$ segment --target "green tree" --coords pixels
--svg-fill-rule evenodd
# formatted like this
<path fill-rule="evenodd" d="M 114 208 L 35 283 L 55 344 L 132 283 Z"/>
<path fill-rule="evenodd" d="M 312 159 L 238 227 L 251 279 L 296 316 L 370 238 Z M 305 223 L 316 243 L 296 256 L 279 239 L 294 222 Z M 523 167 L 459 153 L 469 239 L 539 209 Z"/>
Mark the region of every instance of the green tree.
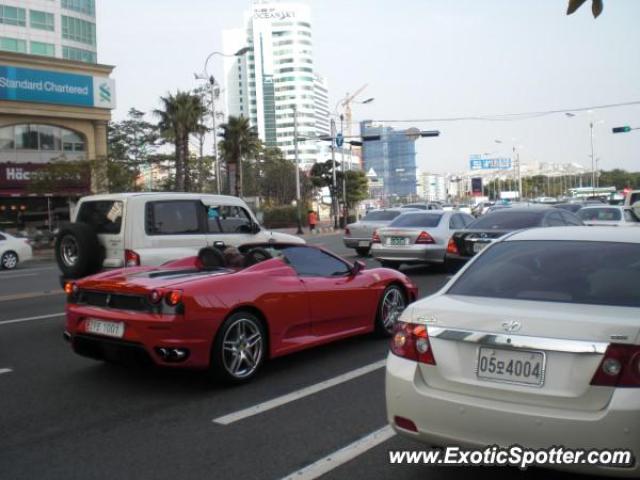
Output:
<path fill-rule="evenodd" d="M 568 15 L 572 14 L 586 2 L 586 0 L 569 0 L 567 12 L 567 16 Z M 603 0 L 592 0 L 592 13 L 595 19 L 602 13 L 603 9 Z"/>
<path fill-rule="evenodd" d="M 262 149 L 262 145 L 255 128 L 251 127 L 249 123 L 249 119 L 243 116 L 239 117 L 230 116 L 227 122 L 221 125 L 222 132 L 221 135 L 222 139 L 219 144 L 220 154 L 224 160 L 227 167 L 227 172 L 229 191 L 233 190 L 233 193 L 237 196 L 243 196 L 242 186 L 243 182 L 243 158 L 254 159 L 258 156 Z M 233 176 L 233 183 L 234 187 L 232 188 L 231 176 Z"/>
<path fill-rule="evenodd" d="M 190 166 L 189 159 L 189 138 L 192 133 L 200 131 L 205 128 L 202 124 L 202 119 L 205 113 L 205 107 L 202 102 L 202 98 L 192 92 L 186 92 L 178 91 L 175 95 L 170 93 L 165 97 L 161 97 L 162 108 L 154 111 L 155 115 L 159 118 L 159 127 L 160 133 L 165 140 L 174 144 L 175 150 L 175 191 L 189 191 L 191 187 L 191 176 L 188 170 Z"/>
<path fill-rule="evenodd" d="M 353 209 L 357 204 L 368 197 L 368 181 L 365 172 L 361 171 L 345 171 L 346 191 L 346 204 L 348 209 Z"/>

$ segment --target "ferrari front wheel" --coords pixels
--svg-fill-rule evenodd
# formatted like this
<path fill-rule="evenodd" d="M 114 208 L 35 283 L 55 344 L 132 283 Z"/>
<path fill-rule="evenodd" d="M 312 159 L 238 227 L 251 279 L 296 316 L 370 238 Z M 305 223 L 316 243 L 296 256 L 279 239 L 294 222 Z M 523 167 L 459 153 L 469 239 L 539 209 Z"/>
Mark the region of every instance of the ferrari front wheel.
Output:
<path fill-rule="evenodd" d="M 260 320 L 253 313 L 241 311 L 232 315 L 223 323 L 215 340 L 211 361 L 211 370 L 215 377 L 225 382 L 238 384 L 246 382 L 255 376 L 264 360 L 266 345 L 266 337 L 264 328 Z"/>
<path fill-rule="evenodd" d="M 392 335 L 396 323 L 402 313 L 406 307 L 407 303 L 405 294 L 402 288 L 397 285 L 389 285 L 384 291 L 380 301 L 376 318 L 376 330 L 379 335 L 384 336 L 388 336 Z"/>

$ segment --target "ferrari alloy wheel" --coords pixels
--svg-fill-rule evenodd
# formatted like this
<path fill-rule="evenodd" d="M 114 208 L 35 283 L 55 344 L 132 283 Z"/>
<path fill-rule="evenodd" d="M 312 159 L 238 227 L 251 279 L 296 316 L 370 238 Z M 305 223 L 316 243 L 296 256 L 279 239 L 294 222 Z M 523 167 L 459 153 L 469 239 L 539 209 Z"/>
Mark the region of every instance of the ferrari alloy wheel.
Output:
<path fill-rule="evenodd" d="M 390 336 L 393 332 L 395 324 L 406 307 L 406 303 L 405 294 L 399 286 L 395 285 L 391 285 L 384 290 L 380 303 L 376 323 L 376 328 L 378 332 L 384 336 Z"/>
<path fill-rule="evenodd" d="M 264 329 L 260 321 L 252 314 L 248 312 L 238 312 L 227 319 L 222 326 L 217 338 L 212 360 L 212 367 L 217 375 L 227 382 L 238 383 L 247 381 L 255 375 L 264 360 L 266 343 Z"/>

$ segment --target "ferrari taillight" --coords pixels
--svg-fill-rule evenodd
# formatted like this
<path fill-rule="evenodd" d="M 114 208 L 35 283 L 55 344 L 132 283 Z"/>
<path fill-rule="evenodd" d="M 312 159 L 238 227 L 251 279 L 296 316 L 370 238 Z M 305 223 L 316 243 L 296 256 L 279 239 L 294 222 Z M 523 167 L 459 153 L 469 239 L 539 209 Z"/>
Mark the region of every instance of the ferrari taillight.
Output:
<path fill-rule="evenodd" d="M 381 243 L 381 240 L 379 235 L 377 231 L 374 231 L 372 238 L 371 243 Z"/>
<path fill-rule="evenodd" d="M 591 381 L 591 385 L 598 386 L 625 387 L 640 387 L 640 345 L 610 344 L 607 349 L 599 366 Z"/>
<path fill-rule="evenodd" d="M 432 365 L 436 365 L 435 357 L 432 351 L 426 326 L 412 323 L 398 322 L 395 327 L 394 333 L 391 340 L 391 352 L 400 357 L 415 361 L 421 363 Z"/>
<path fill-rule="evenodd" d="M 417 238 L 415 242 L 417 244 L 431 244 L 435 243 L 434 239 L 432 237 L 428 232 L 424 231 L 422 231 Z"/>
<path fill-rule="evenodd" d="M 135 251 L 131 250 L 125 250 L 125 267 L 131 267 L 140 266 L 140 256 Z"/>
<path fill-rule="evenodd" d="M 181 303 L 182 299 L 182 291 L 180 290 L 172 290 L 165 295 L 165 299 L 166 303 L 170 306 L 176 306 Z"/>
<path fill-rule="evenodd" d="M 454 238 L 452 237 L 451 237 L 448 242 L 446 252 L 452 254 L 459 255 L 459 251 L 456 243 Z"/>

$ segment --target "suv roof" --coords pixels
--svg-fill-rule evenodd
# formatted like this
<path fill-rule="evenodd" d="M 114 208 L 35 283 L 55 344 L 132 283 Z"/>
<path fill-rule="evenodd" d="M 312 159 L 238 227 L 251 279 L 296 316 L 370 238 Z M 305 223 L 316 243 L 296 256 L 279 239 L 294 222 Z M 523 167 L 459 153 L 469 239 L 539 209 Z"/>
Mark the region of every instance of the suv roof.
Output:
<path fill-rule="evenodd" d="M 101 194 L 88 196 L 81 198 L 81 201 L 86 201 L 123 200 L 136 197 L 145 197 L 151 199 L 174 199 L 197 200 L 205 197 L 213 200 L 235 205 L 244 205 L 244 201 L 237 197 L 224 195 L 220 195 L 205 193 L 164 192 L 133 192 L 131 193 L 123 193 Z"/>

